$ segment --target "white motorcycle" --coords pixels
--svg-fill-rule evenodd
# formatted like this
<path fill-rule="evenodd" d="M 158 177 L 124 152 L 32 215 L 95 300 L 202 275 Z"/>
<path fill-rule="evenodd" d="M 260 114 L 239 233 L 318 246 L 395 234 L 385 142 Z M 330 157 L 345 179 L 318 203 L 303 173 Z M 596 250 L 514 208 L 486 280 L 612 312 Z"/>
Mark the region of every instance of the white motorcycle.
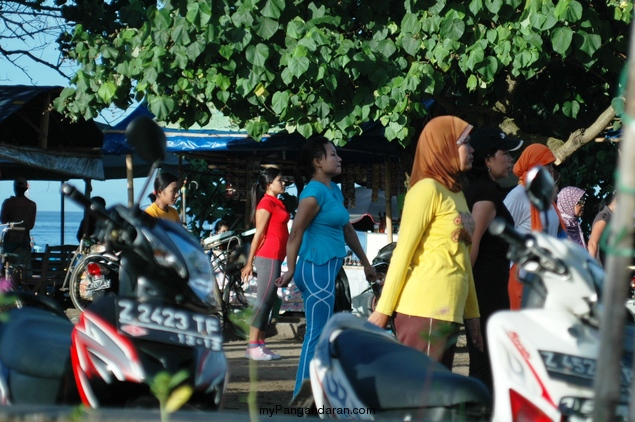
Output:
<path fill-rule="evenodd" d="M 600 297 L 605 272 L 584 249 L 569 241 L 557 239 L 538 232 L 523 236 L 501 221 L 494 220 L 489 231 L 505 238 L 510 244 L 510 258 L 520 265 L 520 278 L 527 286 L 525 308 L 519 311 L 500 311 L 490 318 L 487 329 L 494 384 L 494 400 L 492 405 L 490 393 L 480 381 L 450 372 L 424 355 L 400 344 L 392 337 L 368 322 L 347 314 L 335 315 L 325 327 L 311 362 L 311 387 L 318 415 L 325 417 L 364 419 L 394 418 L 414 420 L 574 421 L 591 420 L 593 405 L 593 380 L 599 344 Z M 528 175 L 528 193 L 533 204 L 540 210 L 546 210 L 550 206 L 554 184 L 545 168 L 535 168 Z M 626 420 L 630 391 L 633 332 L 629 325 L 622 368 L 622 402 L 618 407 L 618 414 Z"/>
<path fill-rule="evenodd" d="M 599 348 L 599 320 L 602 316 L 600 299 L 605 272 L 583 247 L 535 231 L 530 235 L 522 235 L 496 219 L 490 227 L 490 232 L 502 236 L 510 243 L 510 258 L 519 264 L 521 280 L 528 286 L 526 306 L 520 311 L 504 311 L 493 314 L 488 323 L 487 330 L 495 393 L 493 421 L 543 420 L 566 421 L 591 420 L 593 408 L 593 383 Z M 544 167 L 530 170 L 528 192 L 532 204 L 541 210 L 548 209 L 552 197 L 553 181 Z M 621 389 L 621 400 L 617 407 L 618 416 L 627 421 L 630 391 L 633 342 L 633 325 L 627 325 L 622 366 Z"/>

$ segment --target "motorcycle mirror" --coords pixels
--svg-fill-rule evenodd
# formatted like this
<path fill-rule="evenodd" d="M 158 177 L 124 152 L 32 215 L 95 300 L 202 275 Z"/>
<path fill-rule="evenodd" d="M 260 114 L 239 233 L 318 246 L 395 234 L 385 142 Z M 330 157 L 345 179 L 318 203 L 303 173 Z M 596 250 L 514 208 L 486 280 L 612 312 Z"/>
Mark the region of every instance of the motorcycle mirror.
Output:
<path fill-rule="evenodd" d="M 550 207 L 552 202 L 555 189 L 555 183 L 549 171 L 544 166 L 536 166 L 529 170 L 526 177 L 526 188 L 529 199 L 532 205 L 536 207 L 540 211 L 547 211 Z"/>
<path fill-rule="evenodd" d="M 137 154 L 143 159 L 152 163 L 164 160 L 166 155 L 166 137 L 161 127 L 152 119 L 146 116 L 142 116 L 133 120 L 126 128 L 125 135 Z"/>

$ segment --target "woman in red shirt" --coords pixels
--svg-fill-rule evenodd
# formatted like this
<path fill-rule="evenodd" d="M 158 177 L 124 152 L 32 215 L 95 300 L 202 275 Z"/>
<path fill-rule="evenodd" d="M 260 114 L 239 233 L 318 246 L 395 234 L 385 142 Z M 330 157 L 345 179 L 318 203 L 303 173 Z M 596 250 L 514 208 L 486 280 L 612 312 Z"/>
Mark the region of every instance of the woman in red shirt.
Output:
<path fill-rule="evenodd" d="M 253 314 L 246 357 L 253 360 L 269 360 L 280 359 L 280 355 L 269 350 L 265 345 L 265 333 L 271 311 L 276 298 L 277 287 L 274 282 L 281 275 L 281 265 L 286 255 L 286 246 L 289 234 L 287 226 L 289 219 L 289 213 L 278 196 L 284 192 L 285 188 L 280 170 L 276 168 L 268 168 L 260 173 L 258 182 L 253 185 L 251 193 L 252 205 L 251 221 L 255 223 L 256 231 L 253 238 L 247 262 L 241 272 L 242 279 L 246 281 L 252 276 L 252 269 L 254 264 L 257 271 L 257 297 Z"/>

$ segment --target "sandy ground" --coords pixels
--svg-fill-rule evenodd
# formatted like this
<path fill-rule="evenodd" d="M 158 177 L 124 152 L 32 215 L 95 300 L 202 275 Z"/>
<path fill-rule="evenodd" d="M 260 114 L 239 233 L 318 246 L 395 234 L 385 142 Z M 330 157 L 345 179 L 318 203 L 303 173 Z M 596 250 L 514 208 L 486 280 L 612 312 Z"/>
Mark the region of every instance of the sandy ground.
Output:
<path fill-rule="evenodd" d="M 302 342 L 297 340 L 279 339 L 274 338 L 267 341 L 267 347 L 283 356 L 280 360 L 264 362 L 253 362 L 244 357 L 247 341 L 234 341 L 226 342 L 224 346 L 230 369 L 230 377 L 224 399 L 223 411 L 230 412 L 249 412 L 248 397 L 251 391 L 254 396 L 253 410 L 262 413 L 267 408 L 274 408 L 278 406 L 288 408 L 292 395 Z M 469 361 L 464 335 L 460 335 L 457 350 L 455 357 L 453 372 L 467 375 Z"/>

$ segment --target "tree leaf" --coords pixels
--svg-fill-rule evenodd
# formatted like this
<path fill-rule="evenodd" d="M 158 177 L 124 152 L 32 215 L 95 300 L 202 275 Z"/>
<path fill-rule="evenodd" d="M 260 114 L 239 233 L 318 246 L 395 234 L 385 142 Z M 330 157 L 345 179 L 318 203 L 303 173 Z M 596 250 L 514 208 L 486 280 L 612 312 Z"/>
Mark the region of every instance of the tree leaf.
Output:
<path fill-rule="evenodd" d="M 116 87 L 115 83 L 111 82 L 101 83 L 97 93 L 99 97 L 100 97 L 104 104 L 109 104 L 112 100 L 115 95 L 117 87 Z"/>
<path fill-rule="evenodd" d="M 421 47 L 421 41 L 418 39 L 409 35 L 405 35 L 402 40 L 402 46 L 405 52 L 411 56 L 415 56 L 418 54 Z"/>
<path fill-rule="evenodd" d="M 491 82 L 493 81 L 498 70 L 498 62 L 493 56 L 488 56 L 481 62 L 477 69 L 478 73 L 482 75 L 484 82 Z"/>
<path fill-rule="evenodd" d="M 565 20 L 573 23 L 577 22 L 582 18 L 584 10 L 582 5 L 576 0 L 572 0 L 568 7 L 566 9 Z"/>
<path fill-rule="evenodd" d="M 421 29 L 421 25 L 417 15 L 413 13 L 406 13 L 403 18 L 401 22 L 401 29 L 403 33 L 410 34 L 418 34 Z"/>
<path fill-rule="evenodd" d="M 464 21 L 460 19 L 453 18 L 451 19 L 444 19 L 441 24 L 440 31 L 442 37 L 447 39 L 454 40 L 459 40 L 465 31 L 465 25 Z"/>
<path fill-rule="evenodd" d="M 483 10 L 483 0 L 471 0 L 468 6 L 469 9 L 472 14 L 476 16 L 477 15 Z"/>
<path fill-rule="evenodd" d="M 247 121 L 245 127 L 250 137 L 257 141 L 261 141 L 264 135 L 268 133 L 269 129 L 269 124 L 265 121 L 259 118 L 254 118 L 256 119 L 251 119 Z"/>
<path fill-rule="evenodd" d="M 282 0 L 275 1 L 273 0 L 267 0 L 264 7 L 262 8 L 261 12 L 263 16 L 268 18 L 275 19 L 279 19 L 281 15 L 282 10 L 284 10 L 285 2 Z"/>
<path fill-rule="evenodd" d="M 389 40 L 373 41 L 370 42 L 371 49 L 375 52 L 379 53 L 386 58 L 388 58 L 393 55 L 396 51 L 395 44 L 391 41 L 393 40 Z"/>
<path fill-rule="evenodd" d="M 288 91 L 278 91 L 273 94 L 271 102 L 272 109 L 279 115 L 283 115 L 286 111 L 288 106 L 289 100 L 289 95 Z"/>
<path fill-rule="evenodd" d="M 590 34 L 582 30 L 578 30 L 574 35 L 575 41 L 580 51 L 584 52 L 591 58 L 595 53 L 601 46 L 602 39 L 600 35 L 596 34 Z"/>
<path fill-rule="evenodd" d="M 168 96 L 152 96 L 148 98 L 148 107 L 151 112 L 156 116 L 157 120 L 162 121 L 169 121 L 169 117 L 175 107 L 175 103 L 174 99 Z"/>
<path fill-rule="evenodd" d="M 165 411 L 169 413 L 173 413 L 182 407 L 189 400 L 193 393 L 192 387 L 188 385 L 184 385 L 174 390 L 170 395 L 165 405 Z"/>
<path fill-rule="evenodd" d="M 552 47 L 556 53 L 565 56 L 567 51 L 569 48 L 573 39 L 573 31 L 568 27 L 559 27 L 554 29 L 552 33 L 551 38 Z"/>
<path fill-rule="evenodd" d="M 264 67 L 269 56 L 269 49 L 264 43 L 260 43 L 255 46 L 251 45 L 247 48 L 245 56 L 248 62 L 256 66 L 260 66 Z"/>
<path fill-rule="evenodd" d="M 485 54 L 484 50 L 480 47 L 478 47 L 469 52 L 468 57 L 466 64 L 467 69 L 471 70 L 475 70 L 485 58 Z"/>
<path fill-rule="evenodd" d="M 274 20 L 265 17 L 265 18 L 261 19 L 256 29 L 256 33 L 264 40 L 269 40 L 277 31 L 279 27 L 278 22 Z"/>
<path fill-rule="evenodd" d="M 498 14 L 501 9 L 503 5 L 503 0 L 485 0 L 485 6 L 489 12 L 495 15 Z"/>

